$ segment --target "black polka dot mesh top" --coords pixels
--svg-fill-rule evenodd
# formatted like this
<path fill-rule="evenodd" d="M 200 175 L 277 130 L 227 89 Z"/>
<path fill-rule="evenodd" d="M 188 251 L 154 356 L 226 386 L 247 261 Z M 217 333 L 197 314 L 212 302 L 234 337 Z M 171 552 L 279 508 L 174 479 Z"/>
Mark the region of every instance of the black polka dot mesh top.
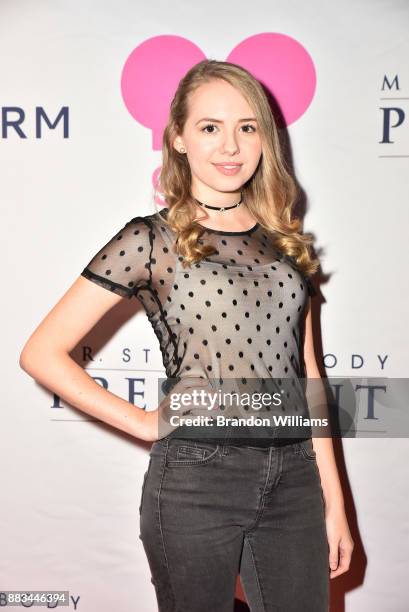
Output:
<path fill-rule="evenodd" d="M 215 253 L 186 268 L 181 265 L 183 258 L 174 252 L 175 234 L 164 222 L 168 211 L 165 207 L 159 212 L 131 219 L 95 255 L 80 274 L 86 278 L 115 293 L 128 298 L 136 296 L 143 306 L 158 340 L 167 377 L 200 376 L 208 378 L 280 378 L 305 377 L 303 355 L 304 313 L 309 295 L 316 293 L 310 280 L 298 270 L 293 259 L 277 250 L 268 234 L 258 222 L 247 231 L 229 232 L 206 228 L 200 239 L 216 247 Z"/>

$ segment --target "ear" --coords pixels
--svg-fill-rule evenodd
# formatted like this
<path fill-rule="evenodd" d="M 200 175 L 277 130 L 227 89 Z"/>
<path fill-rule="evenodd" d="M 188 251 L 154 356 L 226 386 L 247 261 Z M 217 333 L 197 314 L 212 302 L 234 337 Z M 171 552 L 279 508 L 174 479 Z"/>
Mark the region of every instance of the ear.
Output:
<path fill-rule="evenodd" d="M 185 148 L 184 145 L 182 138 L 179 136 L 178 136 L 174 139 L 173 144 L 173 146 L 179 153 L 181 148 Z"/>

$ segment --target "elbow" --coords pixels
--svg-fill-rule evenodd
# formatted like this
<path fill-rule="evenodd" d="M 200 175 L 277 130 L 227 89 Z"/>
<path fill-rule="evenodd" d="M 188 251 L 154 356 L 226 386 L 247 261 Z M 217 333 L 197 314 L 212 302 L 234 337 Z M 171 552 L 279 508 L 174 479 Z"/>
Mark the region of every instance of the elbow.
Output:
<path fill-rule="evenodd" d="M 29 374 L 31 370 L 31 366 L 33 362 L 33 356 L 31 352 L 25 347 L 20 354 L 19 359 L 19 365 L 22 370 Z"/>
<path fill-rule="evenodd" d="M 26 344 L 20 354 L 19 359 L 19 364 L 20 368 L 33 378 L 37 379 L 44 376 L 44 373 L 49 372 L 58 359 L 64 355 L 68 355 L 68 353 L 63 350 L 51 347 L 46 344 L 30 340 Z"/>
<path fill-rule="evenodd" d="M 20 368 L 28 374 L 33 377 L 33 372 L 37 371 L 40 360 L 40 355 L 42 355 L 43 362 L 46 358 L 46 352 L 43 347 L 39 346 L 37 342 L 35 346 L 30 339 L 25 345 L 22 350 L 19 357 L 19 364 Z"/>

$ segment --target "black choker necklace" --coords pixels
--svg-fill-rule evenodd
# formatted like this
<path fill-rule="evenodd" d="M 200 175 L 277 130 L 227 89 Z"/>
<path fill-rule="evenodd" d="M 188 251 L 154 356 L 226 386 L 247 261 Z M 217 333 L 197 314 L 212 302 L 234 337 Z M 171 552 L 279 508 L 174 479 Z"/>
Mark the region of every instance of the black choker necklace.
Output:
<path fill-rule="evenodd" d="M 216 210 L 220 212 L 223 212 L 230 209 L 238 207 L 242 202 L 242 195 L 241 193 L 240 199 L 238 203 L 234 205 L 226 207 L 220 207 L 208 205 L 203 203 L 199 201 L 195 198 L 194 199 L 200 206 L 211 209 Z"/>

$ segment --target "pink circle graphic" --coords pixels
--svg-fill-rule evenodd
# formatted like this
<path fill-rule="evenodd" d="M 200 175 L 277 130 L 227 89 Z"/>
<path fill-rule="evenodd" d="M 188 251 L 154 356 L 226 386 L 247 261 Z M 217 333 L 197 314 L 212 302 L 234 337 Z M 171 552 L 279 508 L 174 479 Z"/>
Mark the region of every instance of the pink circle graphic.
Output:
<path fill-rule="evenodd" d="M 249 37 L 238 44 L 228 56 L 227 61 L 238 64 L 246 69 L 269 90 L 274 97 L 282 113 L 286 126 L 290 125 L 305 113 L 312 101 L 316 87 L 316 74 L 312 58 L 303 46 L 293 38 L 287 35 L 279 33 L 262 33 Z"/>
<path fill-rule="evenodd" d="M 190 41 L 179 36 L 169 35 L 164 35 L 151 38 L 144 42 L 133 50 L 125 62 L 121 77 L 121 90 L 123 99 L 130 114 L 136 121 L 152 130 L 153 150 L 159 150 L 162 146 L 162 135 L 168 119 L 170 105 L 180 80 L 191 67 L 206 58 L 203 52 Z"/>

